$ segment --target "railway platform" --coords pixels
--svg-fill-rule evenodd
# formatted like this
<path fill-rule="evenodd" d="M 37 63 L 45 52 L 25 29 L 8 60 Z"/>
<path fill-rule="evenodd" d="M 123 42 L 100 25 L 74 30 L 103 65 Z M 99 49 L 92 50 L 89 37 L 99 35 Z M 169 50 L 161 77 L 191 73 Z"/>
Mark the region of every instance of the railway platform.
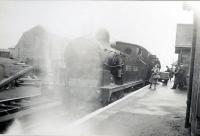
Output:
<path fill-rule="evenodd" d="M 184 127 L 185 112 L 186 108 L 186 103 L 187 91 L 175 90 L 171 89 L 173 82 L 169 82 L 167 86 L 162 86 L 161 82 L 158 86 L 156 90 L 150 89 L 148 88 L 149 86 L 144 87 L 137 91 L 132 93 L 117 101 L 88 115 L 72 124 L 63 128 L 55 133 L 69 133 L 72 135 L 103 136 L 179 136 L 183 136 L 187 135 L 187 131 Z"/>

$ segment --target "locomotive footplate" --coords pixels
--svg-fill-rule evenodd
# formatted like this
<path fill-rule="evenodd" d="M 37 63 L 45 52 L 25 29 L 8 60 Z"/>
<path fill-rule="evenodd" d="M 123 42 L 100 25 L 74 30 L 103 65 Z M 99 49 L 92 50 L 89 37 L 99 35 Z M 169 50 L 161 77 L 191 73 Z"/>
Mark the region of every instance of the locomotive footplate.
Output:
<path fill-rule="evenodd" d="M 144 81 L 142 80 L 138 80 L 140 81 L 129 82 L 122 85 L 110 85 L 102 87 L 101 88 L 101 99 L 102 105 L 106 105 L 110 102 L 111 96 L 113 93 L 122 91 L 128 88 L 144 83 Z"/>

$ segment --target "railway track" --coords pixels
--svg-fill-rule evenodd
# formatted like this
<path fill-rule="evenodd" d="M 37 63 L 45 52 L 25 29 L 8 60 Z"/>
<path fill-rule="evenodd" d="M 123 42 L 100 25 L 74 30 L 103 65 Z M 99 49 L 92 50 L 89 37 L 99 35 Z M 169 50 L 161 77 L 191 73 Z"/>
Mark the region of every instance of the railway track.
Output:
<path fill-rule="evenodd" d="M 0 101 L 0 133 L 5 133 L 12 124 L 15 119 L 23 119 L 33 115 L 38 115 L 39 112 L 45 113 L 45 111 L 50 109 L 54 109 L 60 105 L 62 104 L 59 102 L 52 101 L 52 100 L 47 98 L 40 95 L 36 95 L 34 96 L 29 96 L 18 98 L 11 99 Z M 30 125 L 29 123 L 28 126 Z"/>
<path fill-rule="evenodd" d="M 19 67 L 24 67 L 21 70 L 8 77 L 1 80 L 0 83 L 0 122 L 2 122 L 10 119 L 14 117 L 11 117 L 16 113 L 23 110 L 27 110 L 29 108 L 39 104 L 38 102 L 33 99 L 37 99 L 40 97 L 41 93 L 39 94 L 33 93 L 28 91 L 29 88 L 24 89 L 24 91 L 19 90 L 22 88 L 18 89 L 15 90 L 16 87 L 20 85 L 21 86 L 27 85 L 26 84 L 27 79 L 28 81 L 28 85 L 34 85 L 34 82 L 38 79 L 28 78 L 23 78 L 30 74 L 33 70 L 33 67 L 28 65 L 23 64 L 20 64 Z M 29 82 L 34 81 L 31 83 Z M 24 82 L 25 80 L 25 84 Z"/>
<path fill-rule="evenodd" d="M 0 100 L 0 122 L 6 121 L 11 119 L 15 118 L 16 114 L 20 111 L 24 111 L 29 109 L 29 108 L 37 106 L 41 104 L 41 99 L 38 103 L 36 100 L 33 99 L 39 99 L 40 96 L 36 95 L 37 96 L 31 96 L 21 97 L 9 99 L 4 100 Z"/>
<path fill-rule="evenodd" d="M 33 67 L 28 65 L 18 65 L 23 68 L 19 71 L 5 78 L 0 81 L 0 132 L 3 132 L 10 123 L 7 122 L 12 122 L 13 119 L 32 113 L 34 108 L 38 107 L 43 104 L 48 103 L 47 99 L 42 98 L 40 89 L 37 86 L 36 88 L 38 79 L 34 78 L 30 78 L 30 76 L 33 70 Z"/>

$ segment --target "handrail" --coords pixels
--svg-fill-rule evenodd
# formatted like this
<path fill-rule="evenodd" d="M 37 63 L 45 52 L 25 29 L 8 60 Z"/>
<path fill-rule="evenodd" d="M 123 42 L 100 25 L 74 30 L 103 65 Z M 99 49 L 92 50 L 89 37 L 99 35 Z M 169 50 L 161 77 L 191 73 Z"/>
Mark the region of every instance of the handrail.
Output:
<path fill-rule="evenodd" d="M 19 78 L 32 70 L 33 70 L 33 66 L 30 66 L 20 71 L 13 75 L 8 78 L 4 79 L 5 80 L 0 81 L 0 88 L 1 88 L 6 85 L 10 83 L 12 81 L 18 78 Z"/>

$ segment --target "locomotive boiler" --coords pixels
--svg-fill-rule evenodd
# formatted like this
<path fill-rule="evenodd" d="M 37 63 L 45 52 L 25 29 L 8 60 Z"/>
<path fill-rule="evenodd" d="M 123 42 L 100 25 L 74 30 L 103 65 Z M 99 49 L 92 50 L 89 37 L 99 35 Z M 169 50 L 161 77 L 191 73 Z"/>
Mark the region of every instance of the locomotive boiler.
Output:
<path fill-rule="evenodd" d="M 104 105 L 106 105 L 115 99 L 123 96 L 125 90 L 134 86 L 141 84 L 146 84 L 150 76 L 154 61 L 153 55 L 140 45 L 133 44 L 117 41 L 111 44 L 110 45 L 109 38 L 109 34 L 106 30 L 102 30 L 96 34 L 96 39 L 82 38 L 78 38 L 71 41 L 65 50 L 66 80 L 67 95 L 70 96 L 68 99 L 77 99 L 83 103 L 90 104 L 94 104 L 98 102 Z"/>

